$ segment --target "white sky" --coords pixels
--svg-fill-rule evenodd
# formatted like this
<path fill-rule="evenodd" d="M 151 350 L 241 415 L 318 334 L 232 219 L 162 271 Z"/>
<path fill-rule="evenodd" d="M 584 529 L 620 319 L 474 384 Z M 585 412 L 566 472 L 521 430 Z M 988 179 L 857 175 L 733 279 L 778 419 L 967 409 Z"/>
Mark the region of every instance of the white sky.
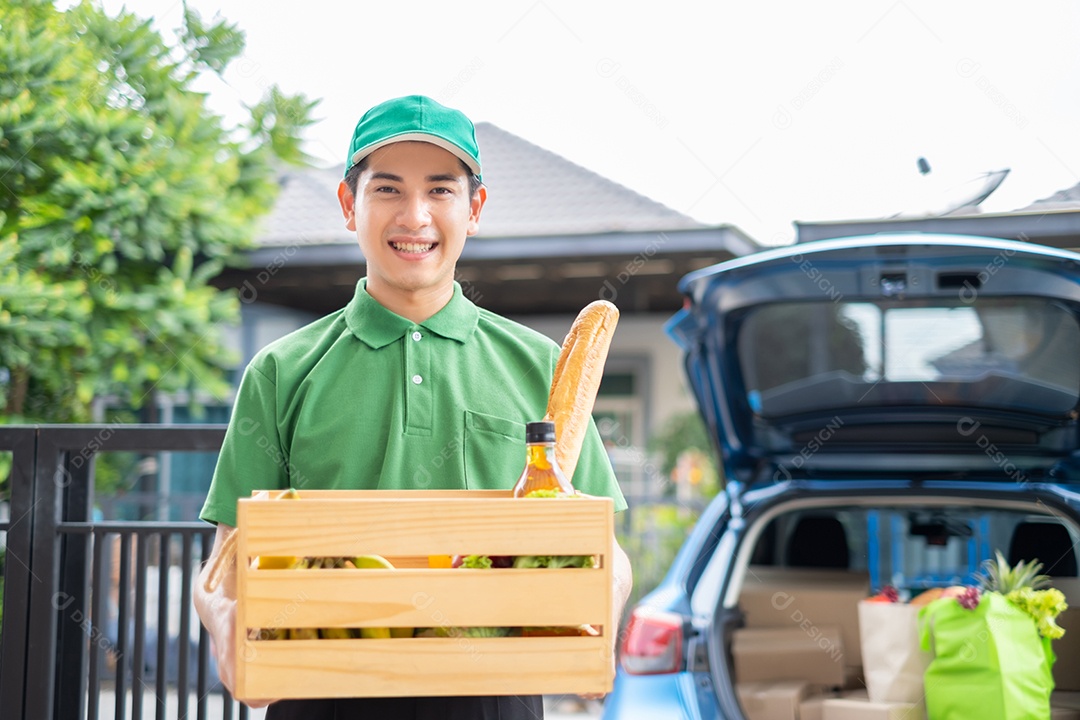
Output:
<path fill-rule="evenodd" d="M 234 122 L 243 103 L 253 104 L 271 83 L 322 101 L 305 149 L 326 164 L 342 162 L 354 124 L 367 107 L 390 97 L 422 92 L 463 110 L 475 121 L 488 121 L 705 223 L 734 223 L 765 245 L 793 240 L 793 221 L 875 217 L 933 209 L 964 193 L 963 186 L 988 171 L 1011 167 L 1011 176 L 983 206 L 988 212 L 1014 209 L 1080 182 L 1080 4 L 1073 2 L 936 2 L 877 0 L 838 2 L 596 2 L 544 0 L 537 2 L 389 2 L 188 0 L 208 21 L 217 11 L 247 32 L 247 50 L 211 88 L 212 106 Z M 128 7 L 168 29 L 179 25 L 181 0 L 137 0 Z M 926 156 L 934 170 L 925 178 L 916 171 L 916 158 Z M 111 11 L 121 3 L 103 0 Z"/>

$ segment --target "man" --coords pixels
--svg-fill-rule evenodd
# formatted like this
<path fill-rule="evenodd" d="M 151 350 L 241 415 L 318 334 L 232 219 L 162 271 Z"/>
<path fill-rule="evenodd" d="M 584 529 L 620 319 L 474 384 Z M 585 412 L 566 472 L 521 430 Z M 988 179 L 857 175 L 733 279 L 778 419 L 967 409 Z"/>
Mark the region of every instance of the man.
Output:
<path fill-rule="evenodd" d="M 218 525 L 210 568 L 236 523 L 236 501 L 255 490 L 293 487 L 303 489 L 512 488 L 524 464 L 524 423 L 542 418 L 559 347 L 542 335 L 473 305 L 454 281 L 455 267 L 467 237 L 476 234 L 486 196 L 473 124 L 464 115 L 419 95 L 387 101 L 367 112 L 356 126 L 338 195 L 346 227 L 356 233 L 368 269 L 348 306 L 265 347 L 247 367 L 201 518 Z M 540 718 L 543 713 L 540 697 L 404 698 L 273 702 L 267 720 L 354 718 Z M 231 690 L 235 669 L 233 569 L 213 594 L 198 583 L 194 604 L 213 639 L 221 681 Z M 614 497 L 617 510 L 626 507 L 595 428 L 591 427 L 572 483 L 584 493 Z M 629 561 L 616 543 L 614 603 L 620 616 L 631 586 Z"/>

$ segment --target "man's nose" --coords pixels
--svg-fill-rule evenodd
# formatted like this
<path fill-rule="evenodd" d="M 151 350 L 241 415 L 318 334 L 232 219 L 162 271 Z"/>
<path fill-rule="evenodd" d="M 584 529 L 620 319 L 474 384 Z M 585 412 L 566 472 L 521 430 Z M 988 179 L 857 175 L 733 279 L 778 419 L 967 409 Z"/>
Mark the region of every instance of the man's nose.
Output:
<path fill-rule="evenodd" d="M 408 229 L 418 229 L 427 226 L 430 222 L 431 217 L 429 205 L 427 197 L 422 194 L 414 194 L 407 197 L 401 208 L 399 215 L 399 224 Z"/>

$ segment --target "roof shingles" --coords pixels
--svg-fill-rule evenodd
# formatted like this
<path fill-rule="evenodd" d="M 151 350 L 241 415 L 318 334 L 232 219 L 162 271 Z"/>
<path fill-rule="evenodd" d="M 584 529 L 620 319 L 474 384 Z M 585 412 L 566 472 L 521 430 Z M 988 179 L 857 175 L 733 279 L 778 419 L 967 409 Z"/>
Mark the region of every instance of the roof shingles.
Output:
<path fill-rule="evenodd" d="M 484 179 L 490 193 L 483 215 L 479 237 L 535 237 L 620 232 L 662 231 L 705 227 L 693 219 L 641 195 L 489 123 L 477 123 L 476 129 L 484 166 Z M 256 242 L 264 246 L 355 243 L 355 236 L 345 228 L 335 194 L 344 169 L 340 166 L 326 169 L 311 168 L 287 171 L 278 179 L 282 188 L 271 212 L 264 218 Z"/>
<path fill-rule="evenodd" d="M 1080 183 L 1059 191 L 1048 197 L 1038 200 L 1027 206 L 1020 209 L 1016 212 L 1035 211 L 1060 210 L 1076 210 L 1080 209 Z"/>

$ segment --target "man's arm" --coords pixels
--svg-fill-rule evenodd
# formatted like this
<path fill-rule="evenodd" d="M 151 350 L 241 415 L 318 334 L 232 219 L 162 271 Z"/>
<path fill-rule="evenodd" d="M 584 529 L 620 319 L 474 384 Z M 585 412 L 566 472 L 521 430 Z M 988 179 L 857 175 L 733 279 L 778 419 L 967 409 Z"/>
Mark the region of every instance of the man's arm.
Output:
<path fill-rule="evenodd" d="M 613 538 L 614 554 L 612 571 L 613 575 L 613 593 L 614 615 L 617 626 L 623 613 L 632 588 L 632 570 L 629 558 L 618 543 L 617 539 Z"/>
<path fill-rule="evenodd" d="M 211 593 L 207 591 L 205 585 L 211 570 L 217 563 L 227 540 L 236 529 L 219 523 L 210 557 L 198 577 L 193 596 L 193 602 L 200 619 L 210 635 L 220 680 L 230 693 L 234 692 L 236 661 L 236 559 L 229 560 L 223 570 L 219 584 Z M 274 701 L 270 700 L 247 700 L 246 705 L 255 708 L 264 707 Z"/>
<path fill-rule="evenodd" d="M 632 587 L 632 570 L 629 558 L 618 543 L 617 539 L 613 537 L 612 541 L 614 549 L 612 571 L 612 598 L 615 627 L 605 631 L 609 633 L 610 643 L 608 648 L 613 668 L 616 661 L 619 637 L 618 633 L 620 621 Z M 604 693 L 589 693 L 580 696 L 588 700 L 599 700 L 604 697 Z"/>

